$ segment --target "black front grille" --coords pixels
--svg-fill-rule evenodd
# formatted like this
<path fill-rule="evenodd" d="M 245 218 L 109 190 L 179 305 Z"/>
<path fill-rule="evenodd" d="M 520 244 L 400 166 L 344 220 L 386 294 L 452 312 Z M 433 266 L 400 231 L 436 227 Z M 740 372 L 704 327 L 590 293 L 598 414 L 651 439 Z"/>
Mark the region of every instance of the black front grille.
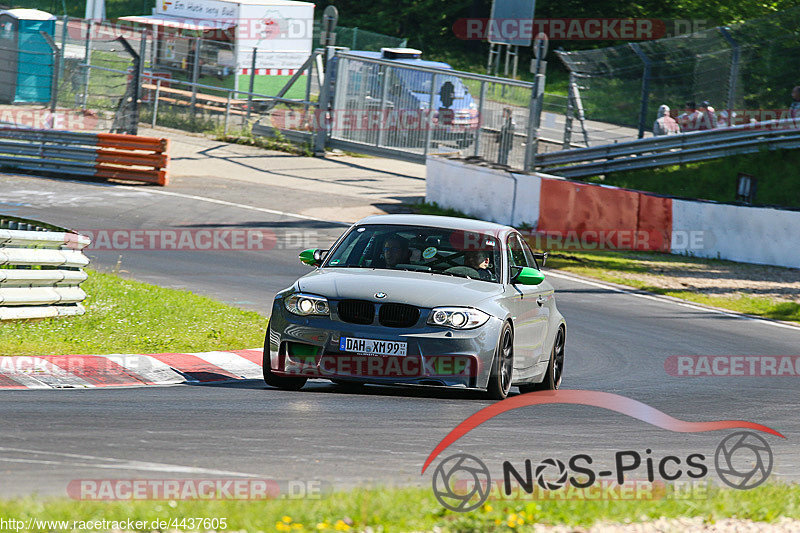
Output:
<path fill-rule="evenodd" d="M 374 305 L 372 302 L 360 300 L 341 300 L 338 305 L 338 312 L 339 316 L 343 321 L 358 324 L 368 325 L 373 323 L 375 312 Z"/>
<path fill-rule="evenodd" d="M 416 324 L 419 318 L 420 313 L 418 308 L 410 305 L 395 303 L 388 303 L 382 305 L 379 311 L 379 321 L 382 326 L 404 328 L 410 327 Z"/>

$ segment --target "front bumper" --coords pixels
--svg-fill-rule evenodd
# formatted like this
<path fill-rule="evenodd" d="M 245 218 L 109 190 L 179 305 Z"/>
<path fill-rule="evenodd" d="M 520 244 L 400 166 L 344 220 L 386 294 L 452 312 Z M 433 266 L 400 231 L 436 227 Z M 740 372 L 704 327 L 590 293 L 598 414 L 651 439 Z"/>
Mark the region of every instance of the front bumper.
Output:
<path fill-rule="evenodd" d="M 269 355 L 270 368 L 274 374 L 282 376 L 334 379 L 372 383 L 447 386 L 486 389 L 503 321 L 492 316 L 482 327 L 469 330 L 458 330 L 426 325 L 429 309 L 420 309 L 421 315 L 417 325 L 410 328 L 395 328 L 376 325 L 358 325 L 339 320 L 333 304 L 330 317 L 301 317 L 288 312 L 284 307 L 282 298 L 274 300 L 265 350 Z M 341 337 L 348 337 L 407 342 L 406 356 L 386 356 L 364 355 L 340 350 L 339 342 Z"/>

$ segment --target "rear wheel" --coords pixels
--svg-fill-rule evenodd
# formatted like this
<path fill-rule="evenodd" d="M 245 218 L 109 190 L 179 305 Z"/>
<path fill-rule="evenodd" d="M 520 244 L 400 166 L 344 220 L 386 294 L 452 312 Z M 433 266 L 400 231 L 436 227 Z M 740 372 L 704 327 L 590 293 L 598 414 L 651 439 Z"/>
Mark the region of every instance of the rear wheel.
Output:
<path fill-rule="evenodd" d="M 506 322 L 503 327 L 495 355 L 487 389 L 485 394 L 486 398 L 496 400 L 501 400 L 506 398 L 510 389 L 513 370 L 513 331 L 509 323 Z"/>
<path fill-rule="evenodd" d="M 524 393 L 543 390 L 557 390 L 561 385 L 564 362 L 565 348 L 565 332 L 563 327 L 560 327 L 557 332 L 547 369 L 543 382 L 519 386 L 520 393 Z"/>
<path fill-rule="evenodd" d="M 302 388 L 307 383 L 307 378 L 302 378 L 278 376 L 272 373 L 271 369 L 270 354 L 269 328 L 265 340 L 262 363 L 264 380 L 267 385 L 280 389 L 296 391 Z"/>

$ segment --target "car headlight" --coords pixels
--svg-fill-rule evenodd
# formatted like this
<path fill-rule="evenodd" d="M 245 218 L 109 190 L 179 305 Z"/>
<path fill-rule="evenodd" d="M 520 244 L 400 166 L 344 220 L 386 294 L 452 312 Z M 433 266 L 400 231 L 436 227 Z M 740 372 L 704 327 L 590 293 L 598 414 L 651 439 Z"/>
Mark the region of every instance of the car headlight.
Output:
<path fill-rule="evenodd" d="M 290 296 L 284 299 L 285 308 L 290 312 L 297 315 L 304 316 L 316 315 L 321 316 L 326 316 L 330 314 L 328 300 L 324 297 L 299 293 Z"/>
<path fill-rule="evenodd" d="M 472 329 L 481 326 L 487 322 L 491 315 L 476 309 L 463 307 L 440 307 L 432 309 L 428 319 L 428 325 L 434 325 L 448 327 L 455 329 Z"/>

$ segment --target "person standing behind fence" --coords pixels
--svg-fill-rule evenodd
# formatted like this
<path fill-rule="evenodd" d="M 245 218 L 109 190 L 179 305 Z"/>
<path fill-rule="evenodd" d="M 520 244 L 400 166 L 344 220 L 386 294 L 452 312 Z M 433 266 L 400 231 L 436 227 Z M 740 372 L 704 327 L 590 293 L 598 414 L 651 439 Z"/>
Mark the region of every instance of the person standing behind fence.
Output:
<path fill-rule="evenodd" d="M 680 133 L 681 129 L 677 121 L 670 116 L 670 108 L 666 105 L 661 105 L 658 110 L 658 116 L 653 125 L 653 135 L 655 136 L 672 135 Z"/>
<path fill-rule="evenodd" d="M 795 86 L 791 92 L 792 102 L 789 107 L 790 111 L 790 116 L 793 118 L 800 118 L 800 86 Z"/>
<path fill-rule="evenodd" d="M 701 117 L 701 113 L 696 109 L 696 105 L 694 101 L 686 102 L 686 110 L 678 116 L 677 120 L 682 132 L 698 131 Z"/>
<path fill-rule="evenodd" d="M 509 154 L 513 147 L 513 143 L 515 128 L 515 123 L 513 119 L 512 109 L 507 107 L 503 109 L 502 119 L 502 123 L 499 135 L 497 141 L 499 145 L 498 154 L 498 165 L 508 165 Z"/>
<path fill-rule="evenodd" d="M 702 131 L 714 129 L 717 127 L 717 116 L 715 110 L 708 101 L 703 101 L 698 110 L 701 114 L 697 130 Z"/>

